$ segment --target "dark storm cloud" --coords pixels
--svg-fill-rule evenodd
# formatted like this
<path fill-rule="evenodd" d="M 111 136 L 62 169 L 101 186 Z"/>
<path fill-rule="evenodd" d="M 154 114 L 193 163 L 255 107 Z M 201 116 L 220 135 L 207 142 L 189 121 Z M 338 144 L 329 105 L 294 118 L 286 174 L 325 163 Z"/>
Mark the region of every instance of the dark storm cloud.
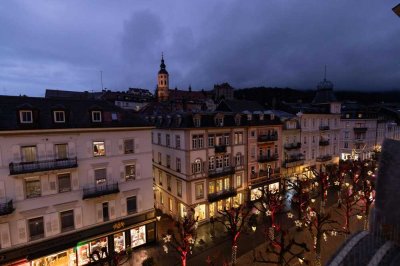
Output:
<path fill-rule="evenodd" d="M 15 94 L 43 95 L 45 88 L 57 88 L 73 90 L 101 90 L 99 74 L 102 69 L 105 88 L 121 90 L 131 87 L 142 87 L 154 90 L 161 52 L 164 50 L 171 87 L 187 88 L 190 84 L 195 89 L 210 89 L 214 84 L 228 81 L 235 87 L 258 86 L 275 86 L 311 89 L 323 78 L 324 65 L 328 65 L 328 78 L 334 82 L 336 89 L 400 89 L 400 20 L 390 10 L 398 1 L 361 0 L 357 1 L 339 0 L 324 1 L 314 0 L 294 1 L 290 0 L 270 1 L 172 1 L 140 1 L 133 3 L 129 1 L 111 2 L 101 1 L 1 1 L 0 6 L 0 93 Z"/>

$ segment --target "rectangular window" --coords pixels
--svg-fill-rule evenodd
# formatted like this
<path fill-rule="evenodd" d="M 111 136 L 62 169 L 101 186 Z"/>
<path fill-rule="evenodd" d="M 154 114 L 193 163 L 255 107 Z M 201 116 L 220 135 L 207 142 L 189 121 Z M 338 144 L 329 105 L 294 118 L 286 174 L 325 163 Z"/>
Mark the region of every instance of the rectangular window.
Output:
<path fill-rule="evenodd" d="M 193 135 L 192 138 L 192 149 L 197 149 L 198 145 L 196 144 L 198 143 L 197 140 L 197 135 Z"/>
<path fill-rule="evenodd" d="M 230 143 L 230 138 L 229 134 L 225 134 L 224 137 L 224 145 L 229 145 Z"/>
<path fill-rule="evenodd" d="M 102 111 L 92 111 L 92 122 L 100 122 L 102 121 L 101 112 Z"/>
<path fill-rule="evenodd" d="M 177 149 L 180 149 L 180 136 L 178 135 L 175 136 L 175 141 L 176 143 L 175 144 Z"/>
<path fill-rule="evenodd" d="M 180 158 L 176 158 L 176 170 L 177 172 L 181 172 L 181 162 Z"/>
<path fill-rule="evenodd" d="M 63 111 L 54 111 L 54 122 L 57 123 L 64 123 L 65 121 L 65 112 Z"/>
<path fill-rule="evenodd" d="M 209 186 L 208 193 L 212 194 L 210 193 L 215 193 L 215 182 L 214 181 L 210 181 L 209 184 Z"/>
<path fill-rule="evenodd" d="M 216 168 L 219 169 L 223 168 L 223 157 L 221 156 L 216 156 Z"/>
<path fill-rule="evenodd" d="M 234 135 L 234 144 L 243 144 L 243 132 L 235 132 Z"/>
<path fill-rule="evenodd" d="M 163 206 L 164 204 L 164 200 L 163 195 L 161 190 L 160 193 L 160 202 Z"/>
<path fill-rule="evenodd" d="M 171 159 L 170 155 L 167 155 L 166 158 L 166 162 L 167 160 L 166 164 L 167 168 L 170 168 L 171 163 Z"/>
<path fill-rule="evenodd" d="M 58 183 L 59 191 L 60 193 L 65 192 L 71 191 L 71 182 L 70 173 L 63 173 L 65 174 L 60 174 L 56 177 L 58 177 Z"/>
<path fill-rule="evenodd" d="M 32 111 L 28 110 L 23 110 L 19 112 L 20 116 L 20 122 L 23 123 L 33 123 L 33 118 Z"/>
<path fill-rule="evenodd" d="M 229 155 L 225 155 L 224 158 L 224 167 L 229 167 L 230 165 L 230 156 Z"/>
<path fill-rule="evenodd" d="M 68 144 L 57 144 L 55 145 L 56 155 L 56 159 L 64 159 L 68 158 Z"/>
<path fill-rule="evenodd" d="M 100 169 L 96 169 L 94 170 L 95 180 L 96 185 L 100 185 L 106 183 L 106 175 L 107 171 L 106 168 L 102 168 Z"/>
<path fill-rule="evenodd" d="M 236 166 L 241 166 L 242 164 L 242 156 L 239 152 L 236 156 Z"/>
<path fill-rule="evenodd" d="M 214 156 L 210 156 L 209 159 L 209 170 L 214 170 L 215 168 L 215 160 Z"/>
<path fill-rule="evenodd" d="M 172 213 L 173 207 L 173 202 L 171 198 L 169 198 L 169 209 Z"/>
<path fill-rule="evenodd" d="M 73 210 L 69 210 L 69 211 L 60 212 L 61 227 L 61 231 L 64 232 L 69 231 L 74 229 L 74 215 Z"/>
<path fill-rule="evenodd" d="M 230 186 L 230 182 L 229 178 L 225 178 L 224 181 L 224 188 L 225 190 L 229 189 Z"/>
<path fill-rule="evenodd" d="M 43 217 L 39 217 L 37 218 L 29 219 L 28 222 L 29 231 L 30 241 L 39 239 L 44 237 L 44 224 Z"/>
<path fill-rule="evenodd" d="M 169 175 L 167 175 L 167 188 L 170 192 L 171 190 L 171 176 Z"/>
<path fill-rule="evenodd" d="M 195 195 L 197 200 L 200 199 L 204 198 L 204 184 L 202 183 L 196 183 L 195 186 Z"/>
<path fill-rule="evenodd" d="M 169 147 L 170 147 L 170 135 L 168 134 L 166 134 L 166 146 Z"/>
<path fill-rule="evenodd" d="M 199 135 L 198 138 L 198 148 L 203 148 L 204 146 L 204 139 L 203 135 Z"/>
<path fill-rule="evenodd" d="M 94 142 L 93 143 L 93 155 L 94 157 L 105 156 L 105 142 L 103 141 L 96 141 Z"/>
<path fill-rule="evenodd" d="M 158 133 L 157 136 L 157 144 L 161 145 L 161 133 Z"/>
<path fill-rule="evenodd" d="M 41 195 L 41 188 L 40 179 L 38 178 L 28 178 L 26 179 L 25 180 L 26 198 L 31 198 L 40 197 Z"/>
<path fill-rule="evenodd" d="M 137 200 L 136 196 L 131 196 L 133 197 L 128 197 L 127 200 L 127 210 L 128 214 L 132 214 L 137 212 Z"/>
<path fill-rule="evenodd" d="M 136 173 L 135 171 L 136 167 L 135 169 L 135 164 L 131 164 L 129 165 L 125 165 L 125 180 L 135 180 Z"/>
<path fill-rule="evenodd" d="M 158 163 L 161 164 L 162 164 L 162 157 L 160 152 L 158 152 Z"/>
<path fill-rule="evenodd" d="M 242 176 L 240 175 L 236 175 L 236 187 L 239 188 L 242 186 Z"/>
<path fill-rule="evenodd" d="M 182 182 L 179 180 L 177 180 L 177 195 L 180 197 L 182 197 Z"/>
<path fill-rule="evenodd" d="M 103 221 L 109 221 L 109 207 L 108 202 L 104 202 L 102 205 L 103 215 Z"/>
<path fill-rule="evenodd" d="M 133 154 L 134 152 L 134 139 L 126 139 L 128 140 L 124 140 L 124 154 Z"/>
<path fill-rule="evenodd" d="M 223 188 L 223 181 L 222 179 L 218 179 L 217 181 L 216 179 L 216 183 L 215 192 L 218 192 L 222 190 Z"/>
<path fill-rule="evenodd" d="M 256 135 L 256 134 L 255 130 L 252 130 L 251 133 L 251 137 L 253 137 L 253 139 Z"/>
<path fill-rule="evenodd" d="M 21 147 L 22 161 L 25 162 L 33 162 L 37 160 L 37 157 L 36 146 L 23 146 L 25 147 Z"/>
<path fill-rule="evenodd" d="M 214 147 L 215 143 L 215 139 L 214 135 L 210 136 L 208 138 L 208 147 Z"/>
<path fill-rule="evenodd" d="M 159 185 L 163 186 L 162 185 L 162 173 L 163 172 L 159 171 Z"/>

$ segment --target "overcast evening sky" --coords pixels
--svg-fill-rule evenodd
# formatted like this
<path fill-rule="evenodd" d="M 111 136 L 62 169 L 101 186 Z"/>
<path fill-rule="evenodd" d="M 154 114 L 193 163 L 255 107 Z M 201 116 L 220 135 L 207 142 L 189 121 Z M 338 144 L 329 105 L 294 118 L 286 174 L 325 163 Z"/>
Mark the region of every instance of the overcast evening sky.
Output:
<path fill-rule="evenodd" d="M 328 66 L 327 78 L 333 82 L 336 90 L 356 89 L 361 90 L 379 90 L 400 89 L 400 19 L 391 10 L 400 0 L 258 0 L 144 1 L 75 0 L 61 1 L 15 1 L 1 0 L 0 5 L 0 94 L 43 96 L 46 89 L 57 89 L 83 91 L 101 91 L 100 74 L 102 70 L 104 87 L 113 90 L 125 90 L 131 86 L 154 90 L 162 51 L 164 52 L 171 88 L 187 89 L 190 84 L 194 90 L 211 89 L 215 83 L 229 82 L 235 88 L 262 86 L 290 87 L 297 89 L 314 89 L 324 74 L 324 64 Z"/>

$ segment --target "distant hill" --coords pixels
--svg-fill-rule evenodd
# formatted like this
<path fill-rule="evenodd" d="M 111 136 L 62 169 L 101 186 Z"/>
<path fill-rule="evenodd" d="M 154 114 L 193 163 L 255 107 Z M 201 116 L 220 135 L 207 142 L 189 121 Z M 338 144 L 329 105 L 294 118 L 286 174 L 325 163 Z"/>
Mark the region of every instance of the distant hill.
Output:
<path fill-rule="evenodd" d="M 249 88 L 237 89 L 233 92 L 236 99 L 240 99 L 256 101 L 261 104 L 269 108 L 279 109 L 282 105 L 282 101 L 289 102 L 311 102 L 315 94 L 315 90 L 297 90 L 289 88 L 253 87 L 255 88 Z M 379 103 L 383 102 L 387 103 L 400 102 L 400 91 L 372 91 L 368 92 L 354 91 L 333 91 L 339 101 L 356 101 L 360 103 L 367 104 Z"/>

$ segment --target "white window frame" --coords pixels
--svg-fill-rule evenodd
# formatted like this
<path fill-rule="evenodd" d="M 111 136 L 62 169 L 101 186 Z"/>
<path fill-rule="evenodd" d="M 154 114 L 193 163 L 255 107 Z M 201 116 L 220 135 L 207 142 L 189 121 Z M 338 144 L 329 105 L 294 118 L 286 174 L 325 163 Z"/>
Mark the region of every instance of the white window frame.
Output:
<path fill-rule="evenodd" d="M 57 110 L 59 111 L 55 111 L 53 112 L 54 122 L 57 123 L 65 123 L 65 111 L 63 111 Z M 62 115 L 62 119 L 60 120 L 56 119 L 58 118 L 57 115 L 60 114 Z"/>
<path fill-rule="evenodd" d="M 20 118 L 20 122 L 24 124 L 28 124 L 33 123 L 33 114 L 32 110 L 20 110 L 19 112 Z M 24 114 L 29 114 L 30 116 L 30 120 L 25 120 L 24 118 Z M 27 118 L 26 116 L 25 118 Z"/>
<path fill-rule="evenodd" d="M 92 118 L 92 122 L 102 122 L 102 118 L 101 111 L 93 111 L 91 112 Z M 95 115 L 99 115 L 99 119 L 94 119 L 96 118 Z"/>

